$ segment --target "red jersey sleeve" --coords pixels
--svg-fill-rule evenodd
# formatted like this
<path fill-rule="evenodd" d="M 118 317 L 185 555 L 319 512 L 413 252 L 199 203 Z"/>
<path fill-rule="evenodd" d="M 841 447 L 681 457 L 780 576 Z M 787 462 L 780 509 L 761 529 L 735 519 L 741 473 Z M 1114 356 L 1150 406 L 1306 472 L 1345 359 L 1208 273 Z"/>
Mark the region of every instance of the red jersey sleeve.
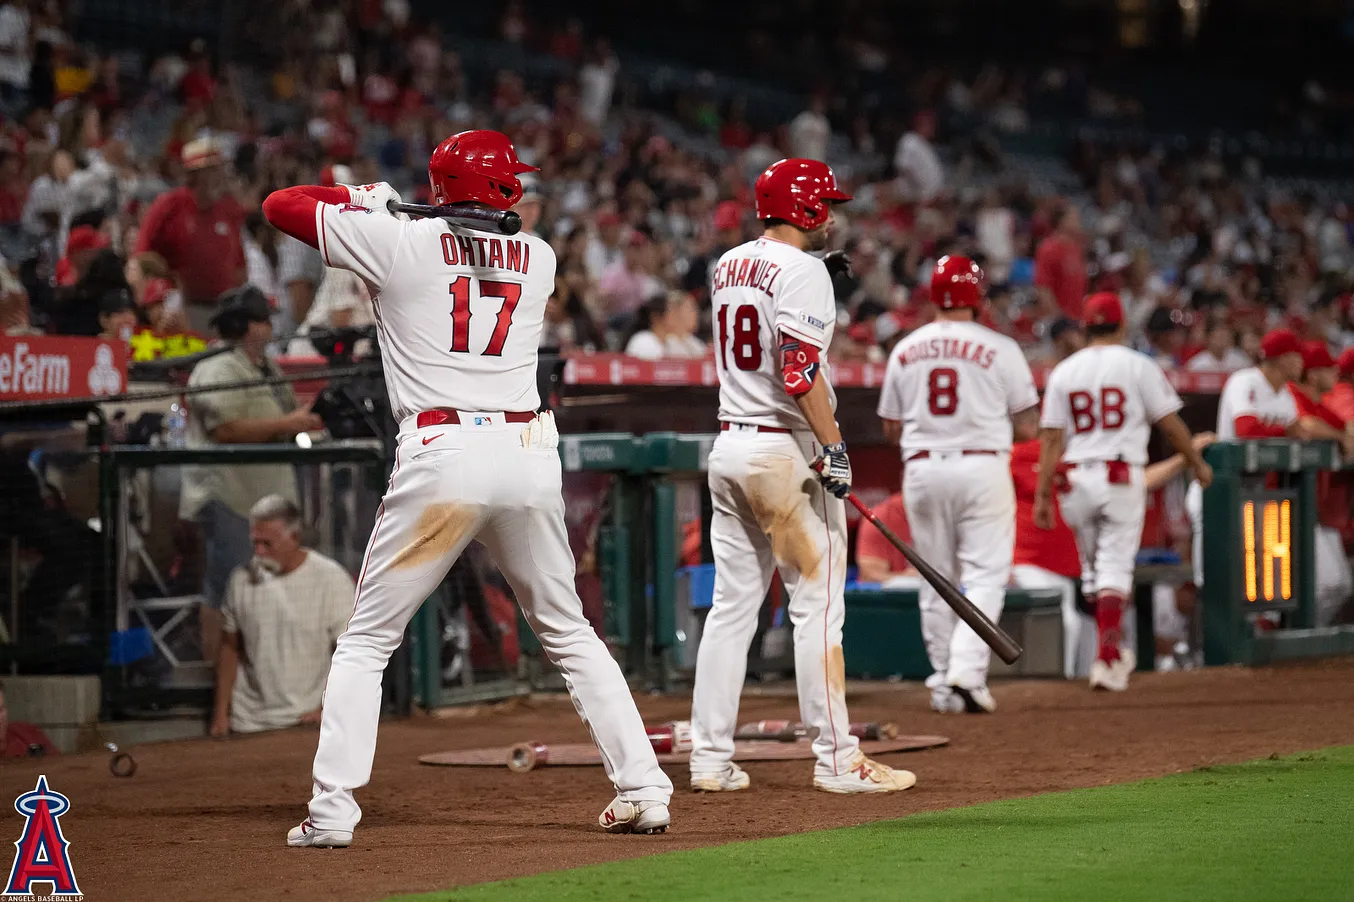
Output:
<path fill-rule="evenodd" d="M 1273 438 L 1286 437 L 1287 429 L 1282 426 L 1266 424 L 1253 415 L 1245 415 L 1234 418 L 1234 428 L 1237 438 L 1242 439 Z"/>
<path fill-rule="evenodd" d="M 175 199 L 173 192 L 166 192 L 157 198 L 148 209 L 139 229 L 135 253 L 150 251 L 161 252 L 160 234 L 173 210 Z M 169 261 L 172 267 L 177 261 Z"/>

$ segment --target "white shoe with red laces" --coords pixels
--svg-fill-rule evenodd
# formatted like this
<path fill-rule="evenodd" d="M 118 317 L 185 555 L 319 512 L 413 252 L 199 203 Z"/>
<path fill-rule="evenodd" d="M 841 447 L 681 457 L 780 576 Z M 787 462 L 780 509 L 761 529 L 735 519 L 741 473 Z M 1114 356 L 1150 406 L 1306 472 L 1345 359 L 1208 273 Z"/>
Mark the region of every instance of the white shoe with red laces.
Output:
<path fill-rule="evenodd" d="M 629 802 L 618 797 L 599 815 L 599 825 L 609 833 L 620 834 L 630 833 L 651 834 L 666 832 L 670 824 L 670 814 L 667 804 L 655 801 L 645 801 Z"/>
<path fill-rule="evenodd" d="M 1094 690 L 1122 692 L 1128 688 L 1130 676 L 1136 669 L 1136 653 L 1130 648 L 1121 648 L 1117 659 L 1111 663 L 1099 658 L 1093 663 L 1089 677 L 1090 687 Z"/>
<path fill-rule="evenodd" d="M 317 828 L 308 819 L 289 831 L 287 838 L 288 845 L 294 847 L 343 848 L 350 846 L 353 833 L 349 831 L 326 830 Z"/>
<path fill-rule="evenodd" d="M 813 784 L 814 788 L 822 791 L 839 794 L 893 792 L 911 788 L 916 782 L 916 776 L 909 771 L 891 768 L 859 754 L 847 770 L 837 775 L 822 775 L 815 773 Z"/>

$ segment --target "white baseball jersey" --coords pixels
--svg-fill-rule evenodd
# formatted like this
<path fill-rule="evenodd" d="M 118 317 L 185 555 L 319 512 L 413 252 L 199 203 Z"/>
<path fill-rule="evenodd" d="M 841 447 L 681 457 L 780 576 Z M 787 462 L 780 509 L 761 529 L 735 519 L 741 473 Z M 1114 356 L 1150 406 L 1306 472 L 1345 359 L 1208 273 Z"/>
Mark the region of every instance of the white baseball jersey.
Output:
<path fill-rule="evenodd" d="M 1065 442 L 1063 460 L 1070 462 L 1109 461 L 1119 460 L 1138 465 L 1147 465 L 1151 425 L 1182 408 L 1182 402 L 1159 365 L 1149 357 L 1121 345 L 1093 345 L 1076 352 L 1054 368 L 1046 385 L 1041 421 L 1043 428 L 1064 429 Z"/>
<path fill-rule="evenodd" d="M 1237 438 L 1235 422 L 1238 417 L 1253 416 L 1266 425 L 1286 428 L 1298 420 L 1298 412 L 1295 400 L 1285 384 L 1275 389 L 1257 366 L 1236 371 L 1228 378 L 1220 398 L 1216 433 L 1220 441 L 1233 441 Z"/>
<path fill-rule="evenodd" d="M 975 322 L 937 321 L 925 325 L 898 343 L 888 362 L 877 411 L 880 418 L 901 421 L 903 454 L 925 451 L 991 450 L 1009 451 L 1012 444 L 1011 415 L 1038 405 L 1038 393 L 1026 358 L 1015 341 Z"/>
<path fill-rule="evenodd" d="M 316 211 L 319 245 L 325 264 L 354 272 L 368 284 L 377 321 L 386 382 L 396 420 L 436 407 L 470 411 L 533 411 L 538 407 L 537 352 L 547 299 L 553 290 L 556 261 L 551 245 L 532 235 L 497 236 L 455 227 L 438 218 L 405 221 L 352 204 L 336 205 L 320 203 Z"/>
<path fill-rule="evenodd" d="M 785 390 L 779 349 L 781 332 L 826 351 L 831 341 L 836 321 L 836 306 L 830 277 L 822 261 L 783 242 L 765 236 L 727 251 L 716 265 L 711 278 L 716 367 L 720 385 L 719 420 L 808 431 L 809 427 L 793 399 Z M 827 385 L 833 409 L 837 405 L 824 352 L 820 375 Z"/>

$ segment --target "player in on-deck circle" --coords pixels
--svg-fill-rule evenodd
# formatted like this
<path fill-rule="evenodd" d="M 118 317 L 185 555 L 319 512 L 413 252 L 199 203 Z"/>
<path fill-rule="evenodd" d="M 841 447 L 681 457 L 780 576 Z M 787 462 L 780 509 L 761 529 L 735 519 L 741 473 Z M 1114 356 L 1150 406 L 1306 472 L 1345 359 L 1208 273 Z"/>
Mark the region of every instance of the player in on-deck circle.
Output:
<path fill-rule="evenodd" d="M 778 570 L 789 596 L 801 720 L 815 730 L 813 787 L 833 793 L 872 793 L 908 789 L 916 777 L 865 758 L 849 729 L 842 648 L 847 535 L 843 497 L 851 491 L 851 467 L 834 415 L 835 398 L 825 357 L 837 318 L 828 267 L 807 252 L 824 249 L 833 220 L 830 204 L 849 200 L 825 163 L 792 158 L 772 164 L 755 183 L 755 206 L 765 234 L 724 253 L 712 272 L 712 289 L 721 428 L 707 462 L 713 509 L 710 531 L 716 571 L 713 601 L 699 644 L 692 709 L 691 788 L 696 791 L 737 791 L 749 787 L 749 775 L 732 761 L 737 713 L 749 648 L 773 572 Z"/>
<path fill-rule="evenodd" d="M 1134 651 L 1123 643 L 1121 623 L 1123 608 L 1132 591 L 1135 562 L 1142 534 L 1146 500 L 1144 477 L 1151 426 L 1157 425 L 1205 488 L 1213 473 L 1192 441 L 1191 433 L 1177 414 L 1183 404 L 1158 364 L 1147 356 L 1123 346 L 1124 312 L 1117 294 L 1105 292 L 1088 297 L 1083 313 L 1088 345 L 1057 365 L 1048 378 L 1040 426 L 1041 456 L 1034 512 L 1035 525 L 1050 530 L 1054 523 L 1054 478 L 1060 462 L 1065 463 L 1069 490 L 1060 502 L 1063 518 L 1074 533 L 1081 561 L 1083 594 L 1094 606 L 1098 630 L 1098 651 L 1088 679 L 1092 688 L 1123 692 L 1137 663 Z"/>
<path fill-rule="evenodd" d="M 970 259 L 956 255 L 940 258 L 931 279 L 931 299 L 937 308 L 936 319 L 899 342 L 888 361 L 877 411 L 887 440 L 901 444 L 905 506 L 918 553 L 964 592 L 994 623 L 999 620 L 1012 565 L 1016 506 L 1009 461 L 1013 439 L 1028 440 L 1036 434 L 1038 395 L 1026 358 L 1016 342 L 976 322 L 984 301 L 983 273 Z M 919 590 L 923 637 L 934 672 L 927 680 L 933 709 L 942 713 L 993 712 L 997 705 L 987 685 L 990 649 L 957 615 L 928 583 Z"/>
<path fill-rule="evenodd" d="M 546 303 L 554 285 L 555 257 L 548 243 L 527 233 L 506 237 L 468 230 L 434 217 L 413 221 L 388 214 L 387 203 L 399 197 L 387 183 L 360 186 L 296 187 L 274 192 L 263 205 L 271 224 L 320 250 L 326 265 L 351 270 L 365 281 L 372 295 L 391 406 L 400 424 L 395 463 L 358 580 L 354 613 L 336 645 L 326 688 L 308 819 L 288 833 L 289 846 L 348 846 L 361 812 L 352 792 L 369 782 L 377 735 L 382 673 L 413 615 L 470 541 L 477 539 L 489 548 L 550 660 L 562 671 L 575 707 L 591 731 L 617 795 L 598 820 L 609 833 L 660 832 L 668 826 L 671 783 L 659 766 L 623 674 L 584 616 L 574 585 L 574 561 L 565 529 L 558 438 L 552 413 L 538 414 L 537 349 Z M 428 168 L 434 202 L 507 210 L 522 196 L 519 174 L 527 171 L 505 134 L 470 130 L 450 137 L 434 150 Z"/>

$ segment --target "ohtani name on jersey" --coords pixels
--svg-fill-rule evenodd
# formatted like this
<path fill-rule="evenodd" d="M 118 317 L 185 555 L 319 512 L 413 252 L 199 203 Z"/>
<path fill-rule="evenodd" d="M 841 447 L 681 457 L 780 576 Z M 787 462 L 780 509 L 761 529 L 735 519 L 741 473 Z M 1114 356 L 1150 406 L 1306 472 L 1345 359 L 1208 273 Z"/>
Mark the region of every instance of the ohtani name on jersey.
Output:
<path fill-rule="evenodd" d="M 987 348 L 982 342 L 963 341 L 949 338 L 935 338 L 926 342 L 909 347 L 903 353 L 901 362 L 905 365 L 913 362 L 944 358 L 969 361 L 977 364 L 984 368 L 990 368 L 995 359 L 996 350 Z"/>
<path fill-rule="evenodd" d="M 781 265 L 767 260 L 754 258 L 734 258 L 725 260 L 716 266 L 712 279 L 714 290 L 718 291 L 731 287 L 748 287 L 757 289 L 770 296 L 772 287 L 781 270 Z"/>
<path fill-rule="evenodd" d="M 449 266 L 462 266 L 510 270 L 526 275 L 529 268 L 530 247 L 528 243 L 514 239 L 505 239 L 474 236 L 460 236 L 445 232 L 441 237 L 445 263 Z"/>

